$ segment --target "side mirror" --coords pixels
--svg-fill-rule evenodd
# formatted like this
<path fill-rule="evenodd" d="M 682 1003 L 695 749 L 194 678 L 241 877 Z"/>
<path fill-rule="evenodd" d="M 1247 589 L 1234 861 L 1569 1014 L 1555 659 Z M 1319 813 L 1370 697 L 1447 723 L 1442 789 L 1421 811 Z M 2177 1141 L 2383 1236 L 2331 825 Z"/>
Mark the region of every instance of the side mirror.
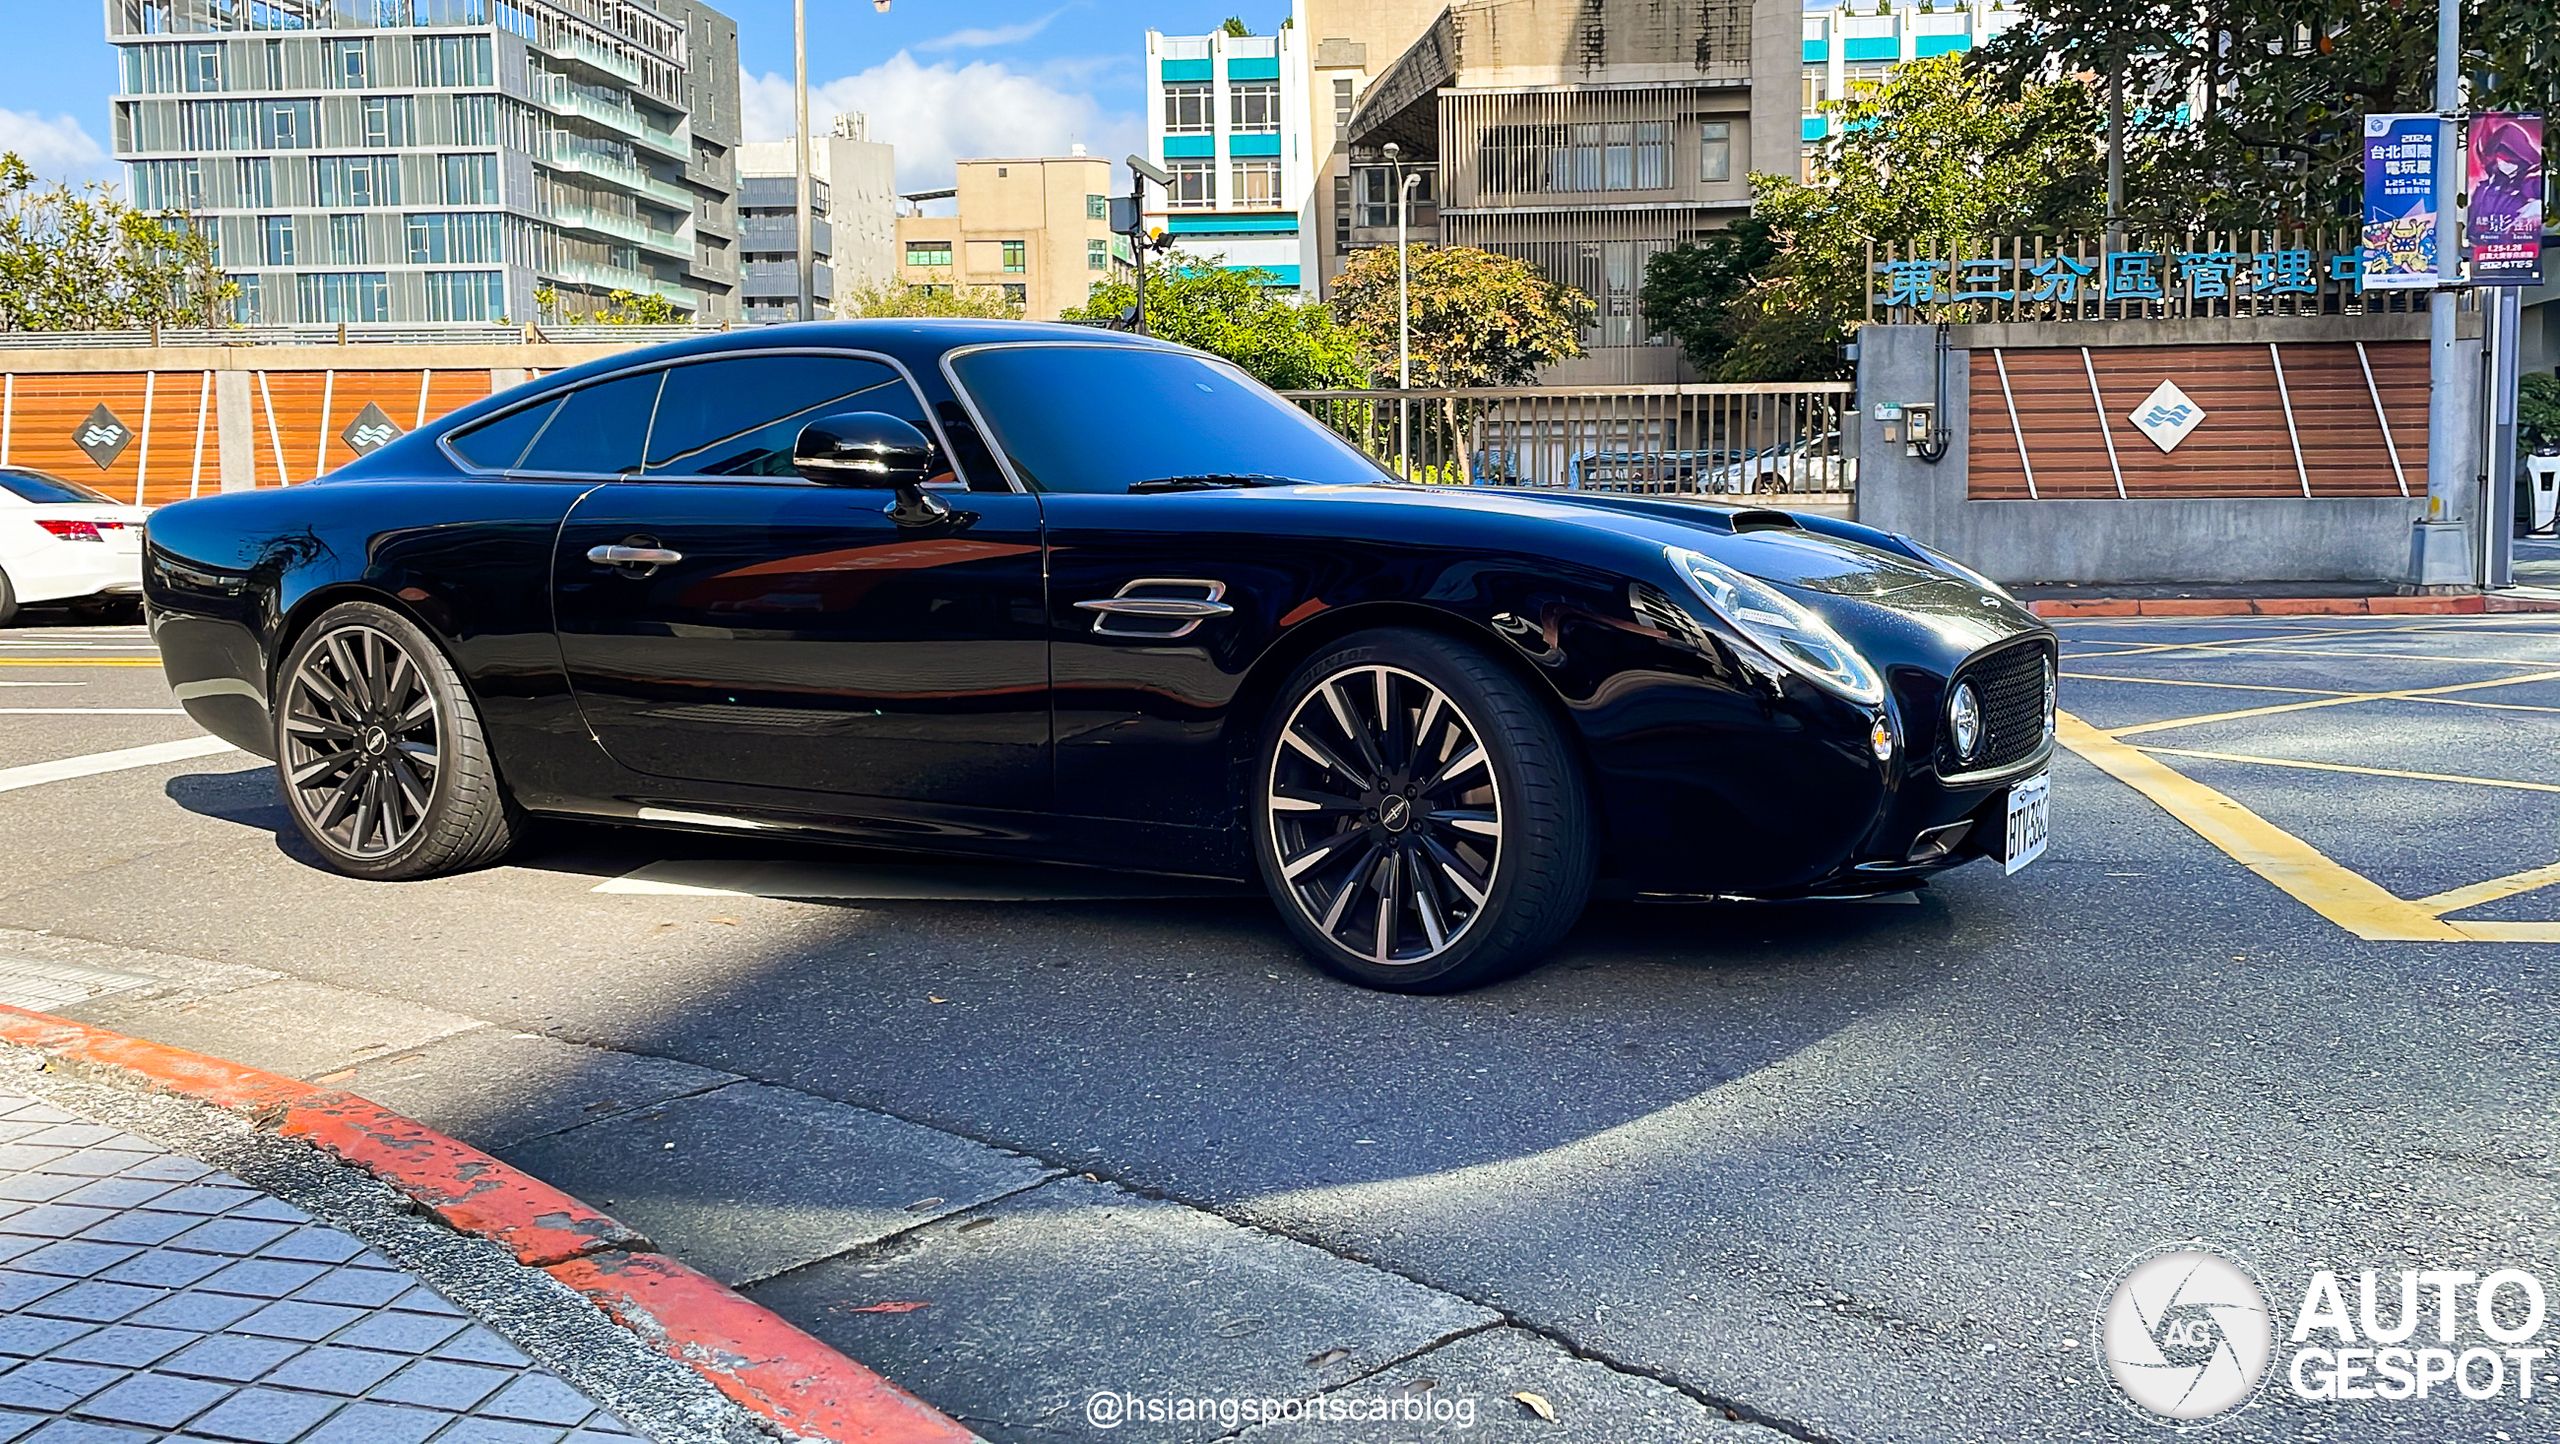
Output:
<path fill-rule="evenodd" d="M 810 481 L 837 486 L 917 490 L 936 473 L 937 451 L 930 439 L 910 422 L 881 412 L 848 412 L 825 417 L 804 425 L 796 440 L 793 456 L 794 471 Z"/>

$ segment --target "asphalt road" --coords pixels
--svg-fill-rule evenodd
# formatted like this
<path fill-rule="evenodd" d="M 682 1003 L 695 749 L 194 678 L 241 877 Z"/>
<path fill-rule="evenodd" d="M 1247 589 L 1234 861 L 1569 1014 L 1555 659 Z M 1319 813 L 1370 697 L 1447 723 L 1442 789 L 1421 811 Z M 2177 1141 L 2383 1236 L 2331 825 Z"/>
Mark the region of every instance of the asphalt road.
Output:
<path fill-rule="evenodd" d="M 236 751 L 46 781 L 14 769 L 189 739 L 138 631 L 35 624 L 0 631 L 0 954 L 127 975 L 55 1011 L 368 1093 L 584 1194 L 997 1440 L 1218 1438 L 1245 1421 L 1090 1423 L 1089 1395 L 1442 1405 L 1441 1420 L 1276 1425 L 1255 1439 L 1702 1439 L 1756 1422 L 1804 1439 L 1860 1441 L 2158 1437 L 2105 1382 L 2095 1317 L 2119 1269 L 2163 1242 L 2206 1238 L 2255 1268 L 2275 1316 L 2277 1376 L 2218 1436 L 2239 1439 L 2550 1438 L 2560 1361 L 2538 1366 L 2535 1399 L 2304 1402 L 2284 1387 L 2292 1323 L 2314 1270 L 2383 1270 L 2386 1301 L 2399 1269 L 2528 1270 L 2560 1286 L 2553 942 L 2471 941 L 2458 925 L 2560 923 L 2560 886 L 2484 885 L 2560 861 L 2560 617 L 2092 621 L 2067 627 L 2063 704 L 2115 775 L 2072 753 L 2056 759 L 2052 851 L 2014 878 L 1977 863 L 1902 904 L 1597 909 L 1546 968 L 1509 984 L 1449 999 L 1370 995 L 1318 975 L 1257 897 L 1099 897 L 1165 888 L 835 853 L 759 854 L 717 839 L 553 827 L 506 867 L 426 884 L 368 885 L 318 871 L 290 835 L 265 767 Z M 2118 776 L 2148 764 L 2168 805 L 2259 844 L 2229 853 Z M 2348 918 L 2408 914 L 2429 942 L 2362 938 L 2313 904 Z"/>

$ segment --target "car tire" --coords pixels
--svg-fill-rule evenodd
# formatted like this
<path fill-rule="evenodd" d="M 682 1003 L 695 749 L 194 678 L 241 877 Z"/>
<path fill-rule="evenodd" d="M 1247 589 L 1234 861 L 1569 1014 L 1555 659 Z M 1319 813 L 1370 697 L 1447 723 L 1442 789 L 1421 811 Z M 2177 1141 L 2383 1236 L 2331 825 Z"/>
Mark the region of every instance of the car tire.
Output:
<path fill-rule="evenodd" d="M 1250 803 L 1256 860 L 1267 888 L 1298 941 L 1329 972 L 1369 987 L 1411 993 L 1456 991 L 1527 969 L 1575 926 L 1591 893 L 1594 851 L 1587 793 L 1578 761 L 1553 713 L 1515 676 L 1474 647 L 1433 633 L 1398 629 L 1355 634 L 1299 666 L 1284 685 L 1263 729 Z"/>
<path fill-rule="evenodd" d="M 452 664 L 425 631 L 396 611 L 373 603 L 349 601 L 327 610 L 295 643 L 277 674 L 274 741 L 280 785 L 299 832 L 332 869 L 371 880 L 414 880 L 465 870 L 498 861 L 521 830 L 522 818 L 500 779 L 472 698 Z"/>
<path fill-rule="evenodd" d="M 0 571 L 0 626 L 5 626 L 13 621 L 19 610 L 19 605 L 15 597 L 13 588 L 5 571 Z"/>

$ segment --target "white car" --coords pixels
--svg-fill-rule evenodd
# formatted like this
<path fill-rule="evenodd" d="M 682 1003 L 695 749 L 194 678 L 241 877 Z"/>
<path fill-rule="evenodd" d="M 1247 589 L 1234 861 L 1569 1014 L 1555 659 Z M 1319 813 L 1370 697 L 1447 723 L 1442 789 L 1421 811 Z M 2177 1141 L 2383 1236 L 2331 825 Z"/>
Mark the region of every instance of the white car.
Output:
<path fill-rule="evenodd" d="M 26 468 L 0 466 L 0 625 L 9 622 L 21 605 L 60 602 L 92 604 L 86 609 L 138 614 L 141 589 L 141 535 L 148 508 L 123 505 L 76 482 Z"/>

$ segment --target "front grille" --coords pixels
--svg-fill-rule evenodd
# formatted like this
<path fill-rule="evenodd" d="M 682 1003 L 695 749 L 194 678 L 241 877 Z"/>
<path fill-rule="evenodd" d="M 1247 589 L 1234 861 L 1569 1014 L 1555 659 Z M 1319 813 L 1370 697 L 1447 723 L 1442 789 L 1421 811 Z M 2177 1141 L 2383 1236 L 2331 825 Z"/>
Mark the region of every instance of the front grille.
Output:
<path fill-rule="evenodd" d="M 1961 760 L 1955 756 L 1951 739 L 1942 742 L 1942 770 L 1951 773 L 1996 771 L 2033 755 L 2044 738 L 2044 666 L 2051 653 L 2049 645 L 2039 640 L 2012 645 L 1972 662 L 1958 671 L 1955 681 L 1972 683 L 1980 703 L 1987 736 L 1973 759 Z"/>

